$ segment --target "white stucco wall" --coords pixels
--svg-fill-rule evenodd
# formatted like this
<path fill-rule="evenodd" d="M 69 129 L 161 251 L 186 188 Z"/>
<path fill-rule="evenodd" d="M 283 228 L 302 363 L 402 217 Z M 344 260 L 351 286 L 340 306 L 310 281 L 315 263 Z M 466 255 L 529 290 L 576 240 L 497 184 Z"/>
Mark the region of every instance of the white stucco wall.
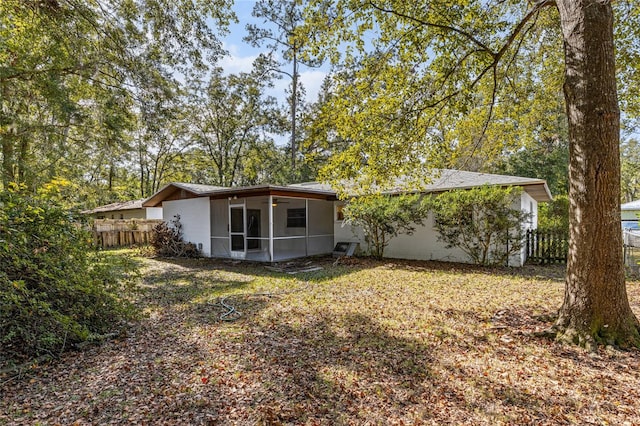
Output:
<path fill-rule="evenodd" d="M 210 207 L 209 197 L 196 198 L 181 200 L 163 201 L 163 220 L 168 223 L 172 221 L 176 215 L 180 215 L 180 221 L 183 226 L 183 237 L 185 241 L 193 243 L 200 247 L 203 255 L 206 256 L 211 256 Z"/>
<path fill-rule="evenodd" d="M 438 234 L 433 225 L 433 215 L 430 214 L 424 222 L 424 226 L 417 227 L 415 232 L 411 235 L 401 234 L 393 238 L 385 249 L 384 256 L 388 258 L 422 260 L 437 260 L 455 262 L 469 262 L 468 256 L 461 249 L 447 249 L 443 242 L 438 241 Z M 366 253 L 368 249 L 362 230 L 358 227 L 353 227 L 342 221 L 336 220 L 334 226 L 334 242 L 360 242 L 360 250 Z"/>
<path fill-rule="evenodd" d="M 521 195 L 520 202 L 520 209 L 531 214 L 529 221 L 525 225 L 525 229 L 536 229 L 538 221 L 538 204 L 536 200 L 527 193 L 528 192 L 523 191 Z"/>
<path fill-rule="evenodd" d="M 424 222 L 424 226 L 417 227 L 415 232 L 411 235 L 401 234 L 391 240 L 388 247 L 385 250 L 385 257 L 426 260 L 432 260 L 456 262 L 469 262 L 468 256 L 461 250 L 457 248 L 447 249 L 445 243 L 437 240 L 439 235 L 434 226 L 434 219 L 433 214 L 429 214 Z"/>
<path fill-rule="evenodd" d="M 401 234 L 391 240 L 385 250 L 385 257 L 403 259 L 448 261 L 453 262 L 470 263 L 470 258 L 459 248 L 446 248 L 445 243 L 438 240 L 439 235 L 434 226 L 433 215 L 429 214 L 425 221 L 423 226 L 417 227 L 415 232 L 411 235 Z M 365 242 L 363 233 L 361 229 L 347 225 L 344 221 L 339 221 L 334 213 L 334 244 L 340 242 L 359 242 L 361 251 L 367 252 L 368 248 Z M 528 229 L 537 227 L 537 202 L 527 193 L 523 192 L 520 198 L 514 201 L 513 207 L 533 213 L 528 223 L 522 225 Z M 524 248 L 521 252 L 511 257 L 509 261 L 509 266 L 522 266 L 525 257 Z M 336 207 L 345 204 L 338 201 L 334 203 L 334 212 Z"/>
<path fill-rule="evenodd" d="M 527 221 L 523 225 L 523 230 L 525 231 L 531 229 L 537 229 L 538 219 L 538 202 L 526 192 L 524 190 L 521 195 L 519 203 L 515 202 L 514 208 L 519 208 L 521 210 L 530 214 L 530 216 Z M 509 262 L 509 266 L 522 266 L 526 260 L 526 245 L 524 242 L 519 254 L 516 254 L 510 257 Z"/>
<path fill-rule="evenodd" d="M 364 235 L 360 228 L 352 227 L 342 220 L 338 220 L 336 213 L 336 208 L 339 206 L 344 206 L 345 203 L 340 201 L 334 201 L 334 245 L 339 242 L 359 242 L 361 246 L 361 250 L 366 251 L 366 248 L 364 240 Z"/>

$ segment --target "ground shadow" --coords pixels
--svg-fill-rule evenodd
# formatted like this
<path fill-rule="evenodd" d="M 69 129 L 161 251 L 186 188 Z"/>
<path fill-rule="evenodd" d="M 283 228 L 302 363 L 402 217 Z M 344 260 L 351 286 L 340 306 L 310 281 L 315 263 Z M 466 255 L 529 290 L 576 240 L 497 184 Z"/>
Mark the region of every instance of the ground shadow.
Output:
<path fill-rule="evenodd" d="M 227 260 L 211 258 L 186 259 L 174 258 L 156 258 L 157 261 L 178 265 L 185 268 L 196 269 L 235 271 L 262 276 L 271 276 L 280 278 L 295 279 L 317 282 L 329 281 L 341 276 L 367 269 L 381 267 L 392 269 L 420 272 L 446 272 L 458 275 L 473 273 L 486 275 L 540 279 L 545 279 L 558 282 L 564 282 L 566 265 L 560 264 L 541 265 L 527 264 L 522 267 L 494 267 L 452 262 L 396 259 L 376 259 L 369 257 L 354 257 L 337 259 L 329 256 L 316 256 L 273 264 L 262 262 Z M 322 269 L 318 271 L 290 274 L 269 269 L 270 266 L 281 266 L 290 263 L 303 265 L 309 263 Z"/>
<path fill-rule="evenodd" d="M 378 320 L 360 314 L 353 313 L 338 317 L 314 318 L 307 323 L 294 326 L 282 323 L 267 327 L 252 329 L 242 346 L 236 348 L 238 355 L 245 354 L 244 362 L 239 366 L 244 375 L 260 374 L 261 386 L 254 394 L 253 404 L 261 421 L 275 423 L 315 423 L 335 424 L 360 423 L 384 424 L 391 418 L 418 421 L 442 420 L 442 414 L 434 412 L 446 406 L 458 412 L 479 410 L 491 418 L 491 408 L 497 402 L 527 412 L 531 419 L 547 419 L 546 407 L 556 402 L 535 396 L 516 384 L 511 386 L 482 375 L 471 383 L 473 388 L 459 386 L 447 378 L 468 377 L 471 373 L 460 365 L 445 363 L 447 347 L 440 344 L 440 340 L 424 341 L 394 336 L 391 330 Z M 475 347 L 487 342 L 475 341 Z"/>

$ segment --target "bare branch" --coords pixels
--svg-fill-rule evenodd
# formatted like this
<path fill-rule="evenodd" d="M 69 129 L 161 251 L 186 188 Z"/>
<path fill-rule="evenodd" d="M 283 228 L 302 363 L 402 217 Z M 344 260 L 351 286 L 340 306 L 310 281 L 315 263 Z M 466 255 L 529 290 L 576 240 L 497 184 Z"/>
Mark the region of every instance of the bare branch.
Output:
<path fill-rule="evenodd" d="M 555 1 L 551 0 L 538 0 L 534 2 L 534 6 L 518 23 L 507 39 L 505 43 L 502 47 L 496 54 L 495 60 L 497 63 L 509 48 L 525 26 L 529 20 L 537 16 L 541 9 L 555 4 Z"/>

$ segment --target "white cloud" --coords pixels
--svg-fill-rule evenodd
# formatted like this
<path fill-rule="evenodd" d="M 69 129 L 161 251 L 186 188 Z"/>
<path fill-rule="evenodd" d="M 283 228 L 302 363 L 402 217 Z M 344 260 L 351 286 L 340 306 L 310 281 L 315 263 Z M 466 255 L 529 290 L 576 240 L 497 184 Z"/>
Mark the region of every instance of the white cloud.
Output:
<path fill-rule="evenodd" d="M 311 70 L 300 73 L 300 78 L 306 92 L 306 102 L 315 102 L 320 91 L 323 82 L 327 72 L 319 70 Z"/>
<path fill-rule="evenodd" d="M 234 74 L 242 72 L 251 72 L 253 63 L 258 56 L 255 49 L 239 46 L 236 44 L 231 44 L 223 46 L 230 53 L 219 61 L 218 65 L 223 68 L 225 75 Z M 327 72 L 316 69 L 308 69 L 300 72 L 300 79 L 306 93 L 305 102 L 315 102 Z M 291 81 L 289 77 L 282 75 L 282 78 L 274 80 L 274 88 L 268 91 L 269 94 L 279 99 L 282 103 L 286 103 L 286 90 L 289 88 Z M 239 52 L 242 50 L 253 50 L 252 54 L 244 56 Z M 287 64 L 284 69 L 287 70 Z"/>
<path fill-rule="evenodd" d="M 226 44 L 224 47 L 229 53 L 229 55 L 225 56 L 219 61 L 218 65 L 223 68 L 225 74 L 236 74 L 242 72 L 251 72 L 253 63 L 258 56 L 257 54 L 253 55 L 241 56 L 237 45 L 233 44 L 228 46 Z"/>

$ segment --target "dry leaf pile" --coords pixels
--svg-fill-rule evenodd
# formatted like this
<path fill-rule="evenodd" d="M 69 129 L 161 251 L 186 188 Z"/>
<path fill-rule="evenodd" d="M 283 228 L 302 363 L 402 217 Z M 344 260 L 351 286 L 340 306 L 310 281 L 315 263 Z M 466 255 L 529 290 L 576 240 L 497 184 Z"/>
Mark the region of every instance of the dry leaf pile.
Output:
<path fill-rule="evenodd" d="M 519 270 L 495 270 L 426 262 L 355 261 L 336 265 L 328 258 L 321 269 L 293 276 L 254 265 L 198 260 L 147 260 L 139 303 L 147 315 L 128 334 L 103 345 L 65 354 L 62 358 L 33 368 L 19 376 L 0 377 L 0 424 L 306 424 L 310 425 L 363 424 L 640 424 L 640 351 L 622 352 L 605 348 L 593 353 L 557 344 L 534 334 L 549 327 L 563 295 L 562 270 L 530 267 Z M 223 297 L 242 314 L 236 321 L 220 321 L 223 310 L 217 302 Z M 631 281 L 628 289 L 634 310 L 640 316 L 640 283 Z"/>

